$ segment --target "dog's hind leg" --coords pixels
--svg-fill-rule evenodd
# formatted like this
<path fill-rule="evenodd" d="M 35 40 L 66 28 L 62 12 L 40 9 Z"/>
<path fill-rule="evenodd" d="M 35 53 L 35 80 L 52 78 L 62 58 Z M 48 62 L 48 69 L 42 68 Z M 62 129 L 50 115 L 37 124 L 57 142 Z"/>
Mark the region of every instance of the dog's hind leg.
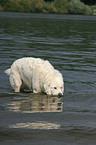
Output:
<path fill-rule="evenodd" d="M 20 92 L 20 87 L 21 89 L 22 82 L 19 72 L 15 70 L 11 70 L 10 73 L 10 83 L 15 92 Z"/>
<path fill-rule="evenodd" d="M 15 87 L 14 90 L 16 92 L 20 92 L 20 87 Z"/>

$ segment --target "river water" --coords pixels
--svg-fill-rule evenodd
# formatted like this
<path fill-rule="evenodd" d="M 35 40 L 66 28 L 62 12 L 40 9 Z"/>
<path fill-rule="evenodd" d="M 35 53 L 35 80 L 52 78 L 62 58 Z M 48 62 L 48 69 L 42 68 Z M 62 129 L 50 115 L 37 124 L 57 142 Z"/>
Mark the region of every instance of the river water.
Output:
<path fill-rule="evenodd" d="M 0 78 L 0 145 L 40 145 L 44 144 L 49 145 L 49 144 L 56 145 L 96 145 L 96 16 L 67 15 L 43 14 L 32 14 L 20 13 L 0 12 Z M 65 85 L 65 91 L 64 96 L 60 98 L 56 96 L 48 96 L 43 94 L 21 93 L 14 93 L 10 85 L 8 77 L 3 71 L 9 68 L 13 61 L 19 58 L 28 56 L 29 57 L 38 57 L 49 60 L 51 64 L 63 74 Z"/>

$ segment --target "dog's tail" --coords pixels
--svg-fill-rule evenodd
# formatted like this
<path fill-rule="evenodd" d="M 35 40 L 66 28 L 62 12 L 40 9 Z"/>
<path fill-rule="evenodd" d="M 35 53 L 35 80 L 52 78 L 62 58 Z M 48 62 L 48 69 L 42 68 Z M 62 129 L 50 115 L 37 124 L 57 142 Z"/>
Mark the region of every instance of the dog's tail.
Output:
<path fill-rule="evenodd" d="M 10 68 L 4 71 L 7 75 L 10 75 Z"/>

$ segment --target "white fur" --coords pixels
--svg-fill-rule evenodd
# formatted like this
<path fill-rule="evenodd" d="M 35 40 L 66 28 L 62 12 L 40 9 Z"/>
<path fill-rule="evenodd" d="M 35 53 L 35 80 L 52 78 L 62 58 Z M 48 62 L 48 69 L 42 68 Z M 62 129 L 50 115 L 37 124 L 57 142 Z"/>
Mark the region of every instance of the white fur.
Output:
<path fill-rule="evenodd" d="M 20 92 L 20 90 L 21 86 L 26 87 L 30 90 L 31 90 L 35 93 L 44 92 L 47 94 L 52 95 L 56 95 L 60 94 L 63 95 L 64 90 L 64 86 L 62 74 L 52 66 L 49 62 L 39 58 L 27 57 L 16 60 L 12 65 L 11 68 L 6 70 L 5 73 L 7 73 L 10 77 L 10 83 L 15 92 Z"/>

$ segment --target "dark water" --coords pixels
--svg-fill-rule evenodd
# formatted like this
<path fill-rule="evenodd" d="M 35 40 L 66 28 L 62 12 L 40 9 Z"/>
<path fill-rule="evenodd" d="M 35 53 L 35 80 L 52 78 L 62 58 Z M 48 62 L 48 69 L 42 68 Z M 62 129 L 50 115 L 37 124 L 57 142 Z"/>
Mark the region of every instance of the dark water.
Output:
<path fill-rule="evenodd" d="M 2 13 L 1 11 L 0 16 L 0 81 L 0 145 L 41 145 L 45 144 L 60 145 L 96 145 L 96 16 L 63 15 L 36 14 L 12 13 Z M 17 59 L 26 56 L 30 56 L 43 58 L 48 60 L 54 65 L 56 69 L 60 70 L 64 77 L 65 87 L 65 92 L 63 97 L 61 98 L 43 95 L 44 94 L 20 93 L 14 93 L 9 83 L 8 77 L 4 74 L 4 70 L 10 67 L 13 61 Z"/>

